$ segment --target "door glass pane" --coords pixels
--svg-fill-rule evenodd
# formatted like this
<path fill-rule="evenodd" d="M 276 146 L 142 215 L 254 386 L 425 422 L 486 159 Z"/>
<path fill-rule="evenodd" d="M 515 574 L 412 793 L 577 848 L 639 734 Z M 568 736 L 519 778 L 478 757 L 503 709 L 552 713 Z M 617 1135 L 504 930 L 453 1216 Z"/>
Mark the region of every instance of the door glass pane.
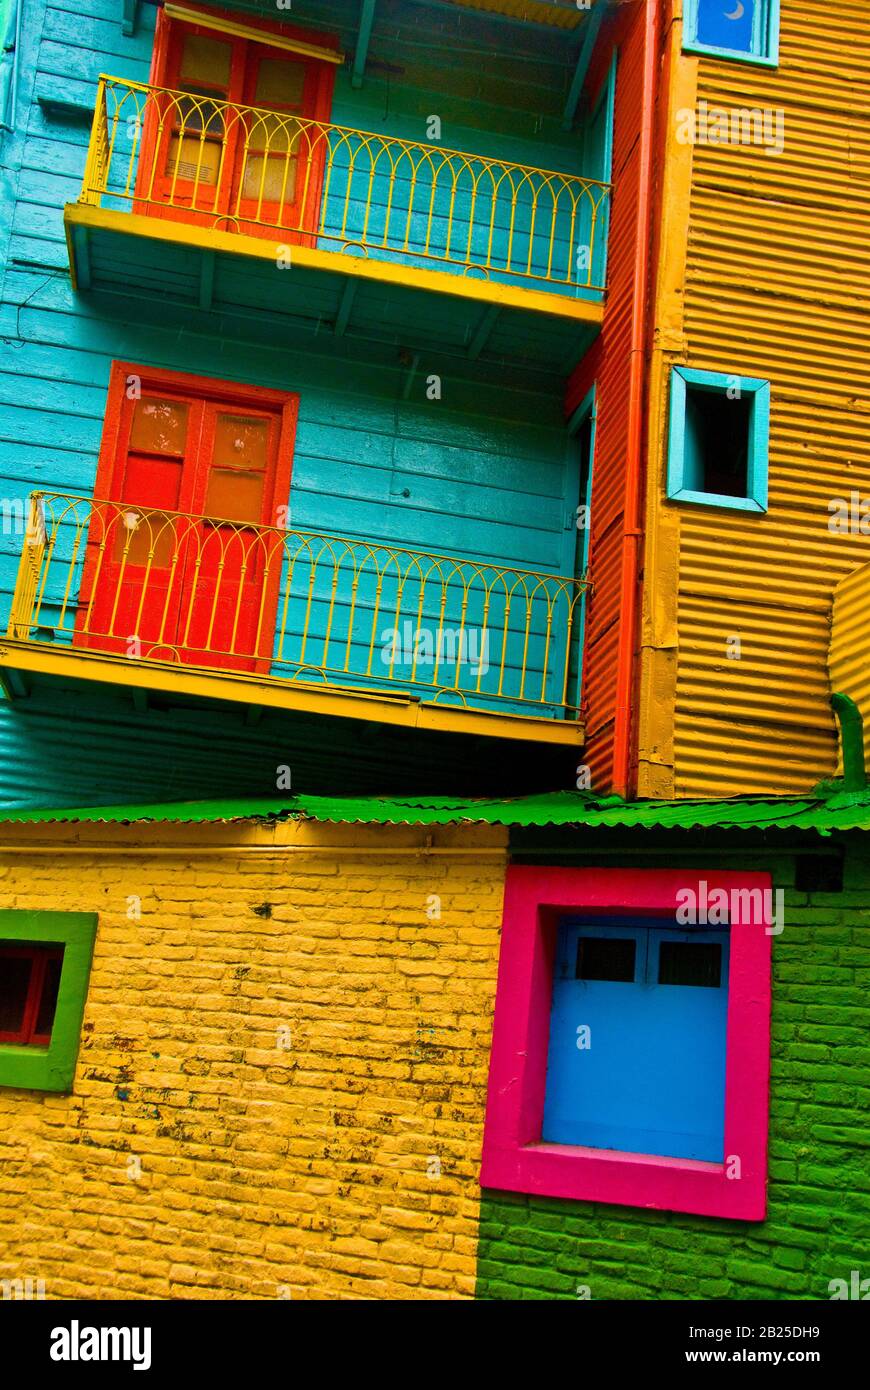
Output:
<path fill-rule="evenodd" d="M 635 960 L 636 942 L 632 939 L 580 937 L 578 944 L 576 972 L 576 979 L 633 983 L 635 975 Z"/>
<path fill-rule="evenodd" d="M 660 943 L 658 984 L 719 988 L 721 983 L 722 947 L 719 943 L 664 941 Z"/>
<path fill-rule="evenodd" d="M 129 447 L 136 450 L 163 454 L 182 455 L 185 450 L 188 414 L 188 405 L 175 401 L 143 396 L 135 405 Z"/>
<path fill-rule="evenodd" d="M 216 421 L 213 463 L 218 466 L 251 469 L 265 469 L 270 421 L 260 418 L 239 417 L 227 414 L 219 414 Z"/>
<path fill-rule="evenodd" d="M 232 45 L 226 41 L 201 35 L 189 34 L 184 37 L 180 74 L 183 83 L 206 83 L 213 88 L 219 88 L 226 93 L 229 85 Z"/>
<path fill-rule="evenodd" d="M 246 161 L 242 189 L 242 197 L 247 200 L 266 203 L 294 203 L 296 196 L 297 160 L 292 158 L 251 155 Z"/>
<path fill-rule="evenodd" d="M 208 140 L 198 136 L 180 136 L 172 135 L 167 164 L 167 175 L 178 180 L 195 183 L 199 186 L 210 187 L 215 185 L 218 181 L 223 146 L 221 142 Z"/>
<path fill-rule="evenodd" d="M 300 136 L 300 127 L 295 118 L 276 113 L 263 113 L 248 117 L 247 125 L 247 142 L 249 150 L 266 153 L 275 156 L 280 156 L 286 163 L 289 156 L 295 155 L 298 151 Z"/>
<path fill-rule="evenodd" d="M 214 468 L 210 471 L 205 513 L 212 518 L 260 525 L 262 518 L 264 481 L 265 475 L 261 472 L 249 472 L 237 469 Z"/>
<path fill-rule="evenodd" d="M 210 93 L 198 93 L 190 90 L 184 95 L 175 99 L 173 128 L 180 133 L 202 132 L 211 138 L 221 141 L 226 131 L 227 108 L 212 100 Z"/>
<path fill-rule="evenodd" d="M 50 1035 L 53 1024 L 57 1001 L 62 967 L 62 957 L 47 960 L 42 992 L 34 1032 L 38 1036 Z"/>
<path fill-rule="evenodd" d="M 24 957 L 13 957 L 0 954 L 0 1032 L 17 1033 L 21 1031 L 32 966 L 31 959 Z"/>
<path fill-rule="evenodd" d="M 143 513 L 131 509 L 124 512 L 118 523 L 116 530 L 115 559 L 120 564 L 126 559 L 126 566 L 135 565 L 145 566 L 150 562 L 152 571 L 170 566 L 176 551 L 177 527 L 181 519 L 171 517 L 155 511 Z"/>
<path fill-rule="evenodd" d="M 279 105 L 283 108 L 288 107 L 301 111 L 302 107 L 306 68 L 304 64 L 293 60 L 273 58 L 263 58 L 260 62 L 255 86 L 254 105 L 263 106 Z"/>

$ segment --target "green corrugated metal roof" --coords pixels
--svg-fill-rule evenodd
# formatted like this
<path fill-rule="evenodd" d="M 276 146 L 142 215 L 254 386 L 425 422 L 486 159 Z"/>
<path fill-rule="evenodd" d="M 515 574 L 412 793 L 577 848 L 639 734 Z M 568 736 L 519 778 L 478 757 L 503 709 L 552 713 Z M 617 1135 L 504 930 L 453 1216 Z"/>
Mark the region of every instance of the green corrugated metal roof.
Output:
<path fill-rule="evenodd" d="M 625 802 L 616 797 L 598 798 L 569 791 L 488 801 L 435 797 L 407 798 L 294 796 L 278 799 L 216 800 L 158 804 L 0 812 L 1 824 L 100 823 L 211 823 L 265 820 L 303 820 L 349 824 L 388 825 L 429 825 L 482 824 L 522 827 L 553 827 L 754 830 L 777 829 L 812 830 L 824 835 L 850 829 L 870 829 L 870 789 L 859 794 L 833 793 L 827 796 L 783 797 L 767 800 L 745 797 L 725 801 Z"/>

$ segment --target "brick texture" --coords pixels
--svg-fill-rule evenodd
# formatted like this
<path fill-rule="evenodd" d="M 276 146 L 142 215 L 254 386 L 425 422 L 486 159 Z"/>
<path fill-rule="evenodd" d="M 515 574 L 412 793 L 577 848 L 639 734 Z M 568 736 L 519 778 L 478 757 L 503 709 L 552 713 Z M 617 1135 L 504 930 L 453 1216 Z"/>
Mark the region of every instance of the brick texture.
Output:
<path fill-rule="evenodd" d="M 46 1297 L 466 1298 L 474 1293 L 479 1196 L 477 1185 L 504 875 L 501 832 L 462 832 L 463 856 L 389 853 L 411 832 L 386 829 L 357 835 L 376 854 L 337 848 L 334 855 L 190 856 L 0 855 L 0 907 L 98 911 L 99 925 L 74 1091 L 69 1097 L 0 1089 L 0 1279 L 44 1279 Z M 314 839 L 339 842 L 342 833 L 318 826 Z"/>
<path fill-rule="evenodd" d="M 764 1223 L 732 1222 L 668 1213 L 486 1192 L 481 1207 L 478 1297 L 490 1299 L 723 1299 L 826 1300 L 831 1279 L 849 1279 L 853 1269 L 870 1279 L 870 918 L 870 858 L 864 849 L 851 857 L 845 891 L 840 894 L 786 894 L 786 930 L 774 940 L 774 963 L 768 1217 Z"/>

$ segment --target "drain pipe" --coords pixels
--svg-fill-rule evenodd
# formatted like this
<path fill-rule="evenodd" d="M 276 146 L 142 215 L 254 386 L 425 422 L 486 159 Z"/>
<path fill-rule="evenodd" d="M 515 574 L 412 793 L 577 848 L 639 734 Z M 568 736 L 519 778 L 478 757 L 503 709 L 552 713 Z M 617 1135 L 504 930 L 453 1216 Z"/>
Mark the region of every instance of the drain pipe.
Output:
<path fill-rule="evenodd" d="M 863 792 L 867 786 L 862 715 L 854 700 L 844 693 L 837 692 L 832 695 L 831 703 L 840 723 L 843 764 L 843 791 L 848 792 Z"/>

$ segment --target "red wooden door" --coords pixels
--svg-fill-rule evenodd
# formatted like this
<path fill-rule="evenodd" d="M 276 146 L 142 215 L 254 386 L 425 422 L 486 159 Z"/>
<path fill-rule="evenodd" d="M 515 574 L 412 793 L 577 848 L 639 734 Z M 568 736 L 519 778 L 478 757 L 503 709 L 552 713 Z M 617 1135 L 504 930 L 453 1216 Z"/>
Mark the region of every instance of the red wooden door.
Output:
<path fill-rule="evenodd" d="M 281 531 L 276 528 L 277 506 L 288 501 L 296 398 L 253 388 L 241 392 L 216 384 L 214 392 L 184 390 L 181 383 L 201 380 L 168 374 L 143 388 L 140 399 L 129 401 L 123 391 L 125 369 L 118 365 L 110 405 L 80 590 L 75 645 L 137 658 L 167 660 L 228 670 L 269 671 L 283 551 Z"/>
<path fill-rule="evenodd" d="M 123 399 L 120 412 L 118 450 L 106 488 L 107 498 L 96 500 L 89 532 L 80 596 L 76 644 L 136 657 L 168 659 L 177 654 L 179 608 L 185 556 L 192 526 L 181 514 L 191 509 L 198 440 L 202 430 L 203 403 L 172 391 L 143 391 L 140 399 Z"/>
<path fill-rule="evenodd" d="M 227 212 L 235 147 L 239 132 L 233 98 L 237 99 L 244 80 L 244 46 L 238 42 L 193 26 L 174 32 L 159 79 L 160 89 L 149 98 L 139 164 L 134 211 L 147 211 L 150 215 L 212 227 L 218 214 Z"/>
<path fill-rule="evenodd" d="M 275 601 L 283 553 L 280 532 L 269 528 L 275 517 L 280 414 L 218 403 L 205 404 L 200 461 L 195 488 L 195 510 L 202 515 L 186 551 L 180 619 L 182 647 L 196 653 L 197 664 L 237 670 L 269 670 L 274 637 Z"/>
<path fill-rule="evenodd" d="M 289 242 L 312 241 L 317 226 L 328 136 L 320 122 L 328 119 L 333 76 L 329 65 L 250 40 L 221 35 L 200 26 L 174 24 L 167 38 L 161 38 L 153 83 L 159 89 L 148 98 L 134 197 L 134 211 L 186 223 L 270 238 L 278 229 Z"/>
<path fill-rule="evenodd" d="M 268 234 L 270 227 L 287 231 L 289 241 L 296 241 L 303 232 L 315 229 L 326 144 L 326 132 L 312 121 L 317 105 L 318 74 L 313 64 L 250 42 L 245 60 L 244 111 L 234 148 L 230 210 L 239 220 L 238 229 L 252 234 Z"/>

